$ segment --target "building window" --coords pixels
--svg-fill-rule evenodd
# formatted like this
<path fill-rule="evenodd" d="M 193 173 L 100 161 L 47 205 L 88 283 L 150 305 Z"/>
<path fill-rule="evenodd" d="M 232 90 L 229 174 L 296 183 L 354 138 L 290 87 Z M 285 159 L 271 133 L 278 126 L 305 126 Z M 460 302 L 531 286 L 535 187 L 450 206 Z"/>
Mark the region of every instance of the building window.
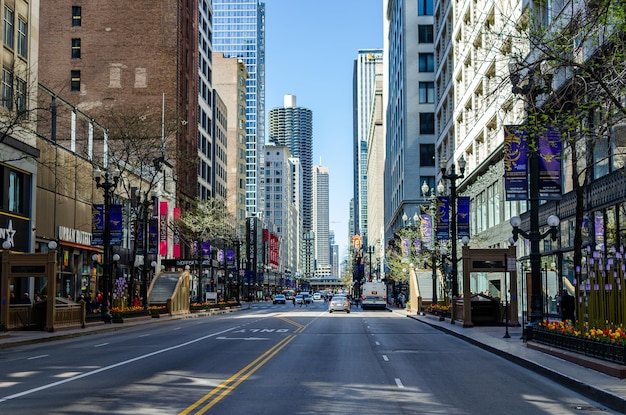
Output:
<path fill-rule="evenodd" d="M 2 104 L 1 102 L 2 107 L 6 108 L 10 110 L 12 109 L 13 95 L 13 74 L 9 71 L 7 69 L 3 69 L 2 76 Z"/>
<path fill-rule="evenodd" d="M 419 72 L 434 72 L 434 54 L 432 53 L 420 53 L 418 57 L 419 59 Z"/>
<path fill-rule="evenodd" d="M 24 175 L 21 173 L 12 170 L 8 172 L 8 183 L 6 183 L 8 188 L 7 195 L 7 210 L 12 213 L 23 213 L 22 199 L 23 195 L 23 187 Z"/>
<path fill-rule="evenodd" d="M 26 81 L 18 78 L 16 80 L 16 109 L 19 114 L 25 113 L 27 109 L 26 101 L 27 95 L 27 87 Z"/>
<path fill-rule="evenodd" d="M 419 130 L 420 134 L 434 134 L 434 113 L 420 113 L 420 125 Z"/>
<path fill-rule="evenodd" d="M 81 6 L 72 6 L 72 21 L 71 25 L 74 27 L 79 26 L 81 26 L 81 20 L 82 10 Z"/>
<path fill-rule="evenodd" d="M 435 144 L 420 144 L 420 165 L 424 167 L 431 167 L 435 166 Z"/>
<path fill-rule="evenodd" d="M 4 11 L 4 27 L 3 31 L 4 45 L 12 49 L 14 46 L 14 11 L 9 8 L 10 7 L 5 6 Z"/>
<path fill-rule="evenodd" d="M 419 82 L 419 104 L 431 103 L 435 103 L 435 95 L 434 82 Z"/>
<path fill-rule="evenodd" d="M 73 91 L 80 91 L 81 81 L 81 75 L 79 70 L 72 70 L 71 73 L 71 77 L 70 90 Z"/>
<path fill-rule="evenodd" d="M 80 59 L 81 57 L 81 39 L 79 38 L 73 38 L 71 41 L 71 58 L 74 59 Z"/>
<path fill-rule="evenodd" d="M 418 43 L 434 43 L 433 25 L 418 25 Z"/>
<path fill-rule="evenodd" d="M 418 15 L 422 16 L 429 15 L 433 15 L 433 0 L 418 0 Z"/>
<path fill-rule="evenodd" d="M 18 55 L 24 58 L 28 58 L 28 23 L 21 19 L 18 19 L 18 36 L 17 51 Z"/>

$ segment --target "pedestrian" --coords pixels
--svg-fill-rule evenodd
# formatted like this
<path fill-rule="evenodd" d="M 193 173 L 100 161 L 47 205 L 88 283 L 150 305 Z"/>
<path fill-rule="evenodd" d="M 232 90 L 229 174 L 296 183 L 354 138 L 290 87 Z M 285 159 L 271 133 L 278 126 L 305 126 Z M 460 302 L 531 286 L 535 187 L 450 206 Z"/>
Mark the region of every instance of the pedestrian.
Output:
<path fill-rule="evenodd" d="M 21 302 L 23 304 L 31 304 L 31 300 L 28 292 L 25 292 L 23 295 Z"/>
<path fill-rule="evenodd" d="M 569 294 L 565 289 L 561 296 L 561 305 L 562 321 L 575 321 L 575 298 Z"/>
<path fill-rule="evenodd" d="M 10 294 L 10 299 L 9 303 L 12 304 L 13 304 L 17 303 L 17 299 L 15 294 L 16 293 L 12 292 Z"/>
<path fill-rule="evenodd" d="M 295 309 L 296 303 L 295 296 L 293 296 L 292 299 L 293 306 Z"/>
<path fill-rule="evenodd" d="M 140 302 L 139 296 L 137 295 L 135 295 L 133 301 L 133 306 L 136 307 L 140 307 L 141 303 Z"/>

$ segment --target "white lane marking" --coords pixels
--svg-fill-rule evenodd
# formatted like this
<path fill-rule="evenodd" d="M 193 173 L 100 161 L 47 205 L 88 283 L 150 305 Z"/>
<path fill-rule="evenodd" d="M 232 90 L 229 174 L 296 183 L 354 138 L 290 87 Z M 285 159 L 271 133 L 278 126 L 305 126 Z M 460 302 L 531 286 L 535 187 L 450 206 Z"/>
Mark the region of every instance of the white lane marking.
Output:
<path fill-rule="evenodd" d="M 150 334 L 143 334 L 137 337 L 140 337 L 138 338 L 150 336 Z"/>
<path fill-rule="evenodd" d="M 105 343 L 94 345 L 94 347 L 100 347 L 108 345 L 110 343 L 106 342 L 108 343 Z"/>
<path fill-rule="evenodd" d="M 380 343 L 377 341 L 374 343 L 378 346 L 380 346 Z"/>
<path fill-rule="evenodd" d="M 238 328 L 240 326 L 236 326 L 231 328 L 179 344 L 155 351 L 147 354 L 123 361 L 72 377 L 18 393 L 0 398 L 0 403 L 13 399 L 31 394 L 67 383 L 94 375 L 122 366 L 180 348 L 226 333 Z M 96 347 L 100 347 L 109 343 L 105 343 Z"/>
<path fill-rule="evenodd" d="M 246 341 L 253 340 L 269 340 L 269 338 L 249 337 L 231 337 L 219 336 L 221 337 L 216 337 L 216 340 L 242 340 Z"/>
<path fill-rule="evenodd" d="M 177 327 L 172 330 L 180 330 L 181 328 L 182 327 Z"/>
<path fill-rule="evenodd" d="M 396 385 L 400 388 L 404 388 L 404 386 L 399 378 L 395 378 L 395 381 Z"/>
<path fill-rule="evenodd" d="M 40 355 L 27 358 L 27 360 L 33 360 L 42 358 L 50 356 L 47 354 L 44 355 Z"/>
<path fill-rule="evenodd" d="M 383 360 L 386 362 L 390 361 L 389 360 L 387 356 L 388 355 L 382 355 Z"/>

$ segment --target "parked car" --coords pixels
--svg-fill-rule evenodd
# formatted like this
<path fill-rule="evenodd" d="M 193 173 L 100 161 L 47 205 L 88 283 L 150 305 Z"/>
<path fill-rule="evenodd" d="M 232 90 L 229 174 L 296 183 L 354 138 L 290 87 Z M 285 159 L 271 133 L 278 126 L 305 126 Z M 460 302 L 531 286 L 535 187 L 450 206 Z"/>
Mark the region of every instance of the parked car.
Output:
<path fill-rule="evenodd" d="M 336 295 L 329 301 L 329 313 L 332 313 L 334 311 L 345 311 L 346 313 L 350 313 L 351 307 L 349 299 L 345 296 Z"/>
<path fill-rule="evenodd" d="M 281 294 L 277 294 L 274 296 L 273 303 L 274 304 L 286 304 L 286 299 L 285 295 Z"/>

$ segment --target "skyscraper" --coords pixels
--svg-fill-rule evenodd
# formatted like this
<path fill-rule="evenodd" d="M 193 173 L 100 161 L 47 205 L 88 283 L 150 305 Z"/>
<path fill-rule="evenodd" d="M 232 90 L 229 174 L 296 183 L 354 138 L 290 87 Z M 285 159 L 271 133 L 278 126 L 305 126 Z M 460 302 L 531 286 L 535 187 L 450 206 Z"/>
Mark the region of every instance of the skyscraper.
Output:
<path fill-rule="evenodd" d="M 316 276 L 326 275 L 330 275 L 331 271 L 330 249 L 329 238 L 329 171 L 328 167 L 320 166 L 313 166 L 313 230 L 315 233 L 315 269 Z"/>
<path fill-rule="evenodd" d="M 312 110 L 305 108 L 296 106 L 296 97 L 293 95 L 284 95 L 284 106 L 279 108 L 271 108 L 269 115 L 269 141 L 277 145 L 282 145 L 288 148 L 292 157 L 300 159 L 303 175 L 302 179 L 303 191 L 302 197 L 303 203 L 303 210 L 302 214 L 304 232 L 311 230 L 312 223 L 311 212 L 313 152 L 312 121 Z"/>
<path fill-rule="evenodd" d="M 259 205 L 264 198 L 261 184 L 263 172 L 262 165 L 265 130 L 265 94 L 264 90 L 265 82 L 264 74 L 265 50 L 265 4 L 257 0 L 213 0 L 213 51 L 223 52 L 224 57 L 235 57 L 242 60 L 248 71 L 249 75 L 246 85 L 246 210 L 248 214 L 255 214 L 260 211 Z"/>
<path fill-rule="evenodd" d="M 353 85 L 353 105 L 354 109 L 353 130 L 353 137 L 354 177 L 353 186 L 355 205 L 355 220 L 356 232 L 360 234 L 367 240 L 368 225 L 367 200 L 368 132 L 369 134 L 373 98 L 376 74 L 382 74 L 383 62 L 383 49 L 360 49 L 354 62 Z"/>
<path fill-rule="evenodd" d="M 301 256 L 304 260 L 302 270 L 305 276 L 312 276 L 314 271 L 313 257 L 315 258 L 312 232 L 312 202 L 313 148 L 312 125 L 312 110 L 296 106 L 296 97 L 292 95 L 284 95 L 284 107 L 272 108 L 269 113 L 269 141 L 277 145 L 282 145 L 288 148 L 292 157 L 299 159 L 302 173 L 301 181 L 302 185 L 301 203 L 302 231 Z"/>
<path fill-rule="evenodd" d="M 392 239 L 394 231 L 405 225 L 402 218 L 405 213 L 409 218 L 419 211 L 419 206 L 424 200 L 421 190 L 421 185 L 425 180 L 431 189 L 435 187 L 435 177 L 438 171 L 435 161 L 435 91 L 434 87 L 435 67 L 433 36 L 433 0 L 421 2 L 403 0 L 397 1 L 385 0 L 386 19 L 384 23 L 385 65 L 384 75 L 386 84 L 383 93 L 385 121 L 385 178 L 384 182 L 385 194 L 385 240 Z"/>

